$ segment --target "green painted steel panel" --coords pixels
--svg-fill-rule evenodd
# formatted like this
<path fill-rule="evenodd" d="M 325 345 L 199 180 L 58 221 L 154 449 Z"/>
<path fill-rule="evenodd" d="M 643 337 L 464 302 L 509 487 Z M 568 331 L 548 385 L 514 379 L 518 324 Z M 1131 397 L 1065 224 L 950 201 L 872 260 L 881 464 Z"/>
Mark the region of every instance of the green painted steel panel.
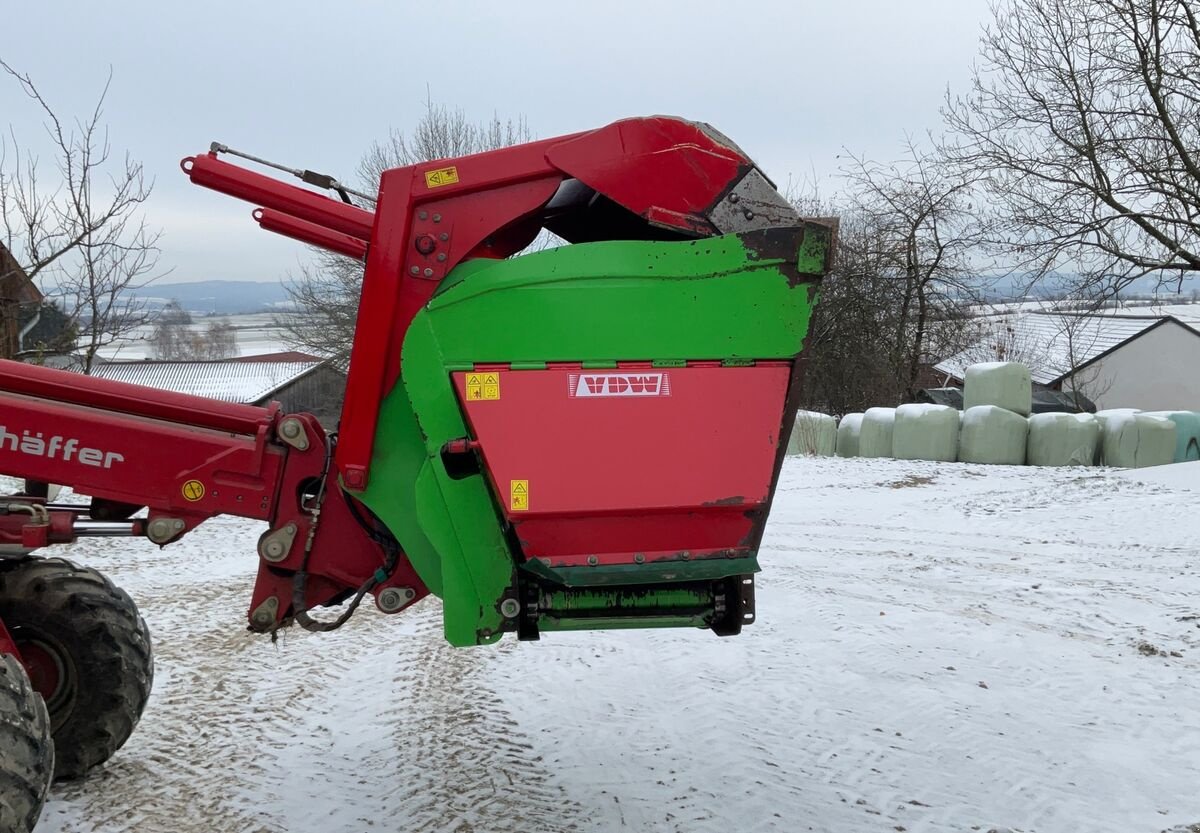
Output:
<path fill-rule="evenodd" d="M 499 638 L 504 621 L 498 604 L 515 586 L 515 560 L 505 535 L 503 518 L 483 476 L 452 480 L 440 461 L 441 446 L 468 433 L 450 381 L 450 372 L 481 362 L 538 366 L 547 361 L 606 363 L 645 359 L 670 365 L 688 360 L 790 359 L 800 351 L 815 299 L 814 286 L 826 265 L 833 236 L 827 227 L 812 223 L 802 229 L 774 230 L 683 242 L 602 242 L 575 245 L 502 261 L 473 260 L 457 267 L 410 326 L 403 345 L 402 379 L 383 401 L 375 440 L 369 488 L 357 495 L 390 527 L 424 582 L 444 601 L 445 636 L 454 645 L 482 644 Z M 752 571 L 746 559 L 722 561 L 724 576 Z"/>

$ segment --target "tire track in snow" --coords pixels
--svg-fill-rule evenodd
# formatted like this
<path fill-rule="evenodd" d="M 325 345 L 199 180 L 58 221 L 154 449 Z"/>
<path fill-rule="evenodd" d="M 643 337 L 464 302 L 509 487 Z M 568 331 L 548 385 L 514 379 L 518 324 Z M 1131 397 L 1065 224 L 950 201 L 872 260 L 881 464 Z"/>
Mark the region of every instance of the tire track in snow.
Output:
<path fill-rule="evenodd" d="M 351 833 L 369 828 L 441 831 L 571 831 L 571 809 L 478 672 L 478 651 L 451 649 L 441 637 L 440 608 L 427 602 L 403 616 L 387 617 L 365 607 L 341 630 L 325 635 L 286 630 L 278 645 L 245 631 L 245 610 L 256 564 L 252 555 L 205 559 L 204 552 L 253 554 L 258 526 L 217 520 L 165 553 L 90 541 L 69 555 L 106 570 L 136 598 L 154 633 L 157 676 L 149 707 L 133 737 L 109 764 L 80 783 L 56 786 L 38 833 Z"/>

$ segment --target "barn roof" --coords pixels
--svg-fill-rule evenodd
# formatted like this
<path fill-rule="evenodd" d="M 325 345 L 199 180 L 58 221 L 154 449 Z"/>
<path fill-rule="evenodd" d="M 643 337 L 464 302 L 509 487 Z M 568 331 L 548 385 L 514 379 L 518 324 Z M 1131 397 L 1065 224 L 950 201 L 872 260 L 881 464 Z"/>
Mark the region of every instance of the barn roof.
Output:
<path fill-rule="evenodd" d="M 92 376 L 151 387 L 156 389 L 207 397 L 227 402 L 252 403 L 260 401 L 320 366 L 321 361 L 255 361 L 249 362 L 233 360 L 205 361 L 146 361 L 110 362 L 94 366 Z"/>
<path fill-rule="evenodd" d="M 934 366 L 937 371 L 961 381 L 967 367 L 976 363 L 994 361 L 1016 361 L 1029 367 L 1033 383 L 1051 385 L 1156 327 L 1172 322 L 1200 337 L 1200 333 L 1172 316 L 1143 316 L 1030 311 L 983 317 L 975 321 L 981 326 L 981 334 L 976 344 Z"/>

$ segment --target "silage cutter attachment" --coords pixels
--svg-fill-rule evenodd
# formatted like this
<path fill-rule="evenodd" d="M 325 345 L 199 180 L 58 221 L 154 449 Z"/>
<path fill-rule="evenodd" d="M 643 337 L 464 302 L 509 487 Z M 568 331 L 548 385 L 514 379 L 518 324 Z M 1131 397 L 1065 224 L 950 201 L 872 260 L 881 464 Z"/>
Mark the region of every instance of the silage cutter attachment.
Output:
<path fill-rule="evenodd" d="M 659 117 L 622 120 L 604 128 L 485 153 L 387 170 L 373 211 L 291 186 L 226 163 L 216 150 L 183 162 L 193 181 L 261 204 L 255 216 L 264 227 L 365 261 L 365 276 L 334 468 L 339 501 L 361 506 L 396 542 L 404 568 L 420 578 L 413 596 L 429 591 L 443 598 L 446 637 L 457 646 L 490 642 L 509 630 L 531 638 L 546 630 L 696 626 L 731 635 L 752 620 L 756 557 L 795 409 L 796 364 L 819 282 L 832 257 L 833 223 L 802 220 L 743 151 L 707 125 Z M 262 567 L 254 604 L 286 594 L 303 555 L 294 546 L 292 556 Z M 305 570 L 329 577 L 340 564 L 339 546 L 318 527 Z M 545 229 L 572 244 L 516 256 Z M 323 179 L 307 171 L 295 173 L 312 184 Z"/>
<path fill-rule="evenodd" d="M 834 222 L 801 219 L 744 152 L 709 126 L 667 117 L 628 119 L 599 129 L 474 155 L 387 170 L 370 207 L 330 177 L 296 170 L 305 183 L 331 187 L 338 199 L 231 164 L 222 145 L 181 163 L 193 182 L 258 204 L 253 216 L 263 227 L 366 262 L 340 431 L 334 439 L 309 415 L 186 397 L 20 365 L 0 367 L 7 426 L 0 438 L 0 472 L 71 485 L 94 498 L 90 510 L 45 506 L 43 527 L 22 520 L 11 545 L 27 549 L 70 540 L 100 522 L 168 545 L 208 517 L 224 513 L 266 520 L 249 622 L 263 632 L 294 620 L 312 629 L 328 629 L 345 618 L 321 620 L 314 608 L 371 597 L 384 612 L 398 612 L 430 592 L 443 598 L 445 635 L 455 645 L 492 643 L 508 631 L 533 639 L 543 631 L 632 627 L 703 627 L 731 635 L 754 618 L 752 575 L 797 402 L 797 362 L 820 280 L 833 254 Z M 34 423 L 58 437 L 58 451 L 29 455 L 5 438 Z M 569 244 L 520 255 L 545 230 Z"/>

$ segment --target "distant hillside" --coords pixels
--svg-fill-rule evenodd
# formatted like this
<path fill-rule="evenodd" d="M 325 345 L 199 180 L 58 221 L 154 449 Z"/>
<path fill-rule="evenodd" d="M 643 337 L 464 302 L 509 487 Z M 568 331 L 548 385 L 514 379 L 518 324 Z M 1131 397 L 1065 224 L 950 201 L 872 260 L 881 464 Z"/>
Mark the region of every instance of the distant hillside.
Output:
<path fill-rule="evenodd" d="M 183 283 L 155 283 L 132 293 L 152 307 L 160 307 L 173 300 L 193 315 L 221 314 L 226 315 L 278 310 L 287 305 L 289 299 L 285 286 L 276 282 L 231 281 L 211 280 Z"/>

